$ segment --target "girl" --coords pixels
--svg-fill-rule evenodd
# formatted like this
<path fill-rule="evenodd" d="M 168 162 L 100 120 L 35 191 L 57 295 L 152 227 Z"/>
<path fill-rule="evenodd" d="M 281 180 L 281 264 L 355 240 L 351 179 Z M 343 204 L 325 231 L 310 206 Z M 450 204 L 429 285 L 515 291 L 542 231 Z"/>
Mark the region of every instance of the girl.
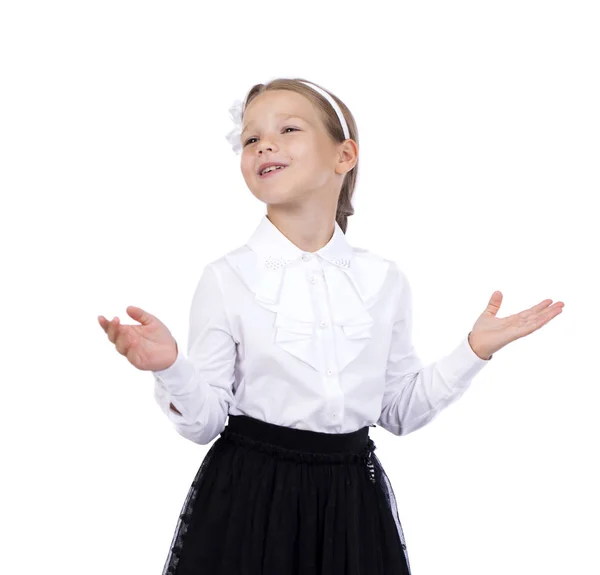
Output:
<path fill-rule="evenodd" d="M 184 502 L 164 568 L 163 575 L 398 575 L 410 573 L 407 550 L 392 487 L 369 439 L 369 427 L 377 424 L 396 435 L 406 435 L 424 426 L 465 392 L 473 378 L 502 346 L 536 330 L 562 311 L 563 304 L 545 300 L 528 310 L 503 319 L 496 317 L 503 296 L 496 291 L 471 331 L 448 356 L 424 367 L 411 344 L 412 298 L 407 277 L 395 262 L 347 243 L 345 235 L 358 168 L 358 133 L 353 117 L 344 103 L 318 86 L 300 79 L 278 79 L 251 88 L 235 119 L 241 123 L 228 137 L 237 151 L 242 150 L 241 169 L 249 190 L 268 207 L 247 243 L 205 266 L 192 300 L 187 355 L 182 352 L 167 327 L 152 314 L 130 305 L 126 313 L 141 325 L 121 325 L 116 316 L 110 323 L 101 315 L 98 320 L 117 350 L 139 369 L 153 371 L 156 400 L 182 437 L 206 445 L 219 435 L 200 466 Z"/>

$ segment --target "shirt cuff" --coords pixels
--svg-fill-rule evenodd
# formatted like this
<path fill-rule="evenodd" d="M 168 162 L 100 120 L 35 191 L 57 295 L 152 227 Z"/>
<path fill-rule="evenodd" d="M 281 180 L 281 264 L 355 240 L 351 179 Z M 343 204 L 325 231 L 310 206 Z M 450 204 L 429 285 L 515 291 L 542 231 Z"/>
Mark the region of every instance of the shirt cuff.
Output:
<path fill-rule="evenodd" d="M 487 360 L 480 358 L 472 349 L 468 341 L 468 336 L 466 336 L 455 349 L 452 353 L 441 359 L 437 367 L 454 383 L 467 385 L 484 367 L 490 363 L 491 357 Z"/>
<path fill-rule="evenodd" d="M 173 395 L 183 395 L 189 393 L 194 390 L 197 384 L 195 380 L 195 371 L 193 363 L 185 356 L 182 350 L 178 346 L 178 353 L 175 362 L 165 370 L 153 371 L 155 377 L 164 389 L 168 390 Z"/>

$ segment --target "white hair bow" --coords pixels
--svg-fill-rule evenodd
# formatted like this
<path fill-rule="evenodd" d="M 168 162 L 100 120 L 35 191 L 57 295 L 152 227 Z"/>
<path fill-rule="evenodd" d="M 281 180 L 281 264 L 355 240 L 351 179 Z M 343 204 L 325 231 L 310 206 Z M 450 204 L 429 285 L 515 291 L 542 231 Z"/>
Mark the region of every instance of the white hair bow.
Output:
<path fill-rule="evenodd" d="M 235 100 L 229 111 L 230 114 L 235 126 L 233 130 L 228 133 L 226 137 L 232 146 L 235 153 L 239 154 L 242 149 L 241 137 L 242 125 L 243 102 L 239 100 Z"/>

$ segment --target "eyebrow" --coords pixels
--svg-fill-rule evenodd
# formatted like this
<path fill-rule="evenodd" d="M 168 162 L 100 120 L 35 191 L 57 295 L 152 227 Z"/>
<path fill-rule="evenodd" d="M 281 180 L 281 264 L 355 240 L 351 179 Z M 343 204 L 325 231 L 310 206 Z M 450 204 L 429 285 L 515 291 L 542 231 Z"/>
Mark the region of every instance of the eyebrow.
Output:
<path fill-rule="evenodd" d="M 309 124 L 310 124 L 310 122 L 304 118 L 296 114 L 288 114 L 280 113 L 282 114 L 277 114 L 277 116 L 283 116 L 282 120 L 286 120 L 292 118 L 297 118 Z M 252 121 L 243 128 L 241 134 L 245 133 L 252 124 Z"/>

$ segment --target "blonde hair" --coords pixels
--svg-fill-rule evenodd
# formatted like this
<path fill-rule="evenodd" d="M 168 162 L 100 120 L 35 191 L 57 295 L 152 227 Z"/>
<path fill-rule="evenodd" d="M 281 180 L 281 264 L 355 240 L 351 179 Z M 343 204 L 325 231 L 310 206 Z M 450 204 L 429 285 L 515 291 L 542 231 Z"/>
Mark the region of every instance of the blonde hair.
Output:
<path fill-rule="evenodd" d="M 243 107 L 243 113 L 251 101 L 264 92 L 274 90 L 288 90 L 296 92 L 306 97 L 319 111 L 328 134 L 334 141 L 342 143 L 345 139 L 343 131 L 338 117 L 332 106 L 323 96 L 302 82 L 307 80 L 299 78 L 277 78 L 265 84 L 256 84 L 248 91 Z M 345 176 L 338 199 L 336 215 L 336 221 L 344 233 L 346 232 L 348 216 L 354 215 L 354 209 L 352 205 L 352 198 L 357 179 L 358 169 L 358 159 L 355 165 Z M 357 127 L 353 116 L 347 106 L 337 97 L 327 90 L 338 104 L 347 122 L 350 138 L 359 144 Z M 320 85 L 310 82 L 323 89 Z"/>

